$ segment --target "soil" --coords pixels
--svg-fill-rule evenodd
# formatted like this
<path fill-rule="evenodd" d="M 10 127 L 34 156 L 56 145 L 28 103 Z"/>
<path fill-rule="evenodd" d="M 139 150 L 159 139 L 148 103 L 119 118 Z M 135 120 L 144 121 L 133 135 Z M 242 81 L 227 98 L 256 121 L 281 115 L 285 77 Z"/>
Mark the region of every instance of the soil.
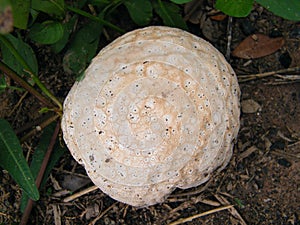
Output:
<path fill-rule="evenodd" d="M 103 224 L 108 225 L 121 224 L 140 225 L 151 224 L 155 225 L 165 224 L 225 206 L 232 205 L 229 209 L 214 212 L 194 219 L 185 224 L 212 224 L 216 225 L 231 224 L 300 224 L 300 86 L 299 71 L 282 73 L 285 77 L 280 76 L 275 72 L 272 76 L 261 77 L 248 81 L 240 81 L 242 109 L 240 130 L 232 159 L 226 169 L 214 175 L 208 183 L 188 190 L 177 190 L 162 204 L 139 209 L 114 201 L 98 189 L 67 202 L 62 201 L 71 193 L 76 193 L 93 185 L 87 177 L 83 168 L 66 151 L 51 173 L 46 185 L 40 191 L 41 199 L 34 204 L 28 224 Z M 300 24 L 278 17 L 256 5 L 248 18 L 233 18 L 232 25 L 231 51 L 244 39 L 251 34 L 260 33 L 273 37 L 283 36 L 285 43 L 280 49 L 268 56 L 249 60 L 231 57 L 229 61 L 238 75 L 257 74 L 300 66 Z M 38 124 L 42 117 L 38 112 L 41 106 L 30 94 L 24 95 L 16 91 L 8 90 L 0 94 L 0 115 L 10 122 L 20 137 L 25 135 L 24 126 Z M 63 72 L 62 55 L 54 55 L 48 47 L 33 45 L 38 56 L 41 79 L 62 102 L 75 80 L 73 76 Z M 18 224 L 22 215 L 19 208 L 20 204 L 21 191 L 6 171 L 0 170 L 0 224 Z M 208 16 L 211 10 L 207 4 L 204 11 L 205 19 L 195 24 L 188 21 L 190 31 L 210 42 L 225 54 L 228 36 L 227 29 L 228 18 L 215 20 Z M 29 156 L 39 141 L 40 133 L 23 142 L 24 154 Z M 116 21 L 117 25 L 129 31 L 137 27 L 130 20 L 124 11 L 122 19 Z M 107 36 L 102 40 L 99 50 L 118 35 L 107 29 Z M 159 18 L 152 24 L 160 24 Z"/>

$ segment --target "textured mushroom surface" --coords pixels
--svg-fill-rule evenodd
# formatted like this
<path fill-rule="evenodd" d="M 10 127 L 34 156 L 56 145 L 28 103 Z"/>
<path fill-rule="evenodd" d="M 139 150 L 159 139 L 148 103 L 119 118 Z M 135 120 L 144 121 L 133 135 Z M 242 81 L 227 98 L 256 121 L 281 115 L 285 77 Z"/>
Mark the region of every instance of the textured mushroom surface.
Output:
<path fill-rule="evenodd" d="M 95 57 L 85 73 L 84 79 L 75 83 L 65 100 L 62 127 L 65 142 L 74 158 L 83 165 L 92 181 L 104 192 L 116 200 L 135 206 L 143 207 L 161 202 L 177 187 L 184 189 L 200 185 L 208 180 L 214 170 L 224 168 L 228 163 L 232 154 L 233 142 L 239 131 L 239 98 L 240 92 L 235 73 L 219 51 L 202 39 L 179 29 L 158 26 L 144 28 L 130 32 L 118 38 L 106 47 Z"/>

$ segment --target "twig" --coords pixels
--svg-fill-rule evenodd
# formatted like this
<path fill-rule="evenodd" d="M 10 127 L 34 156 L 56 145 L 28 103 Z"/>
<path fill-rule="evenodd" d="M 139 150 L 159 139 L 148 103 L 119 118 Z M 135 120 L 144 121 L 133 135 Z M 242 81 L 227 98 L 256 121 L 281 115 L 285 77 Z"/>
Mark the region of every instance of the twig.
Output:
<path fill-rule="evenodd" d="M 208 189 L 208 188 L 211 184 L 213 179 L 209 179 L 208 182 L 204 183 L 206 184 L 200 188 L 197 188 L 197 190 L 188 192 L 181 193 L 175 194 L 173 194 L 169 197 L 183 197 L 188 196 L 195 195 L 199 194 Z"/>
<path fill-rule="evenodd" d="M 42 115 L 38 118 L 32 121 L 30 121 L 26 123 L 20 127 L 19 126 L 16 130 L 15 128 L 15 133 L 18 135 L 22 134 L 24 132 L 33 128 L 33 127 L 40 126 L 40 124 L 44 123 L 47 119 L 48 120 L 53 117 L 57 115 L 52 112 L 47 113 Z"/>
<path fill-rule="evenodd" d="M 30 85 L 16 74 L 14 71 L 1 61 L 0 62 L 0 70 L 2 70 L 5 74 L 18 83 L 25 89 L 34 96 L 42 103 L 46 106 L 50 108 L 54 108 L 54 105 L 47 99 L 37 91 Z"/>
<path fill-rule="evenodd" d="M 43 129 L 51 123 L 59 118 L 59 115 L 57 114 L 47 119 L 40 124 L 39 123 L 39 128 L 42 129 Z M 32 136 L 38 132 L 37 127 L 34 128 L 34 129 L 24 135 L 20 140 L 21 143 L 28 139 L 28 138 Z"/>
<path fill-rule="evenodd" d="M 39 188 L 45 171 L 47 165 L 51 154 L 55 143 L 60 129 L 60 121 L 58 121 L 55 129 L 51 139 L 46 153 L 44 158 L 40 169 L 38 175 L 36 179 L 36 184 L 37 188 Z M 31 199 L 29 199 L 23 214 L 21 220 L 20 225 L 26 225 L 28 221 L 33 205 L 33 200 Z"/>
<path fill-rule="evenodd" d="M 55 225 L 61 225 L 61 219 L 62 215 L 61 217 L 61 212 L 60 208 L 58 204 L 53 204 L 52 207 L 53 211 L 54 221 Z"/>
<path fill-rule="evenodd" d="M 59 108 L 58 112 L 59 111 L 62 111 L 62 105 L 58 99 L 52 94 L 40 80 L 37 75 L 36 73 L 35 75 L 32 69 L 22 56 L 21 56 L 17 50 L 12 44 L 5 36 L 1 35 L 0 36 L 0 41 L 6 46 L 16 59 L 22 66 L 27 74 L 29 74 L 35 83 L 45 95 L 51 99 Z M 27 82 L 23 81 L 15 72 L 15 74 L 19 79 L 25 83 Z M 5 63 L 4 64 L 1 60 L 1 64 L 6 66 Z M 32 90 L 33 88 L 29 85 L 31 88 Z M 10 70 L 14 71 L 11 69 L 10 69 Z"/>
<path fill-rule="evenodd" d="M 211 214 L 221 211 L 228 209 L 233 208 L 233 205 L 226 205 L 228 206 L 224 206 L 210 210 L 202 213 L 198 214 L 185 218 L 181 218 L 178 220 L 170 223 L 169 225 L 176 225 L 191 221 L 194 219 L 198 218 Z"/>
<path fill-rule="evenodd" d="M 247 225 L 247 224 L 237 210 L 233 207 L 228 211 L 236 218 L 239 219 L 240 224 L 243 225 Z M 215 197 L 220 203 L 225 204 L 229 204 L 229 201 L 224 197 L 220 195 L 216 194 L 214 195 Z"/>
<path fill-rule="evenodd" d="M 79 192 L 67 197 L 62 201 L 64 202 L 69 202 L 88 193 L 96 190 L 99 189 L 98 187 L 94 185 L 95 186 L 92 186 Z"/>
<path fill-rule="evenodd" d="M 21 97 L 17 103 L 9 113 L 8 116 L 9 118 L 13 113 L 20 105 L 26 96 L 27 96 L 28 92 L 27 90 Z"/>
<path fill-rule="evenodd" d="M 109 211 L 118 203 L 116 202 L 113 204 L 105 210 L 98 216 L 92 221 L 87 225 L 93 225 L 100 219 Z"/>
<path fill-rule="evenodd" d="M 275 150 L 270 151 L 270 153 L 278 156 L 290 158 L 288 159 L 292 160 L 299 160 L 300 158 L 300 153 L 296 154 L 292 154 L 284 151 L 275 149 Z"/>
<path fill-rule="evenodd" d="M 225 57 L 228 62 L 229 62 L 230 58 L 231 49 L 229 48 L 231 48 L 232 32 L 232 20 L 233 20 L 231 16 L 228 17 L 227 32 L 227 47 Z"/>
<path fill-rule="evenodd" d="M 300 67 L 295 67 L 291 68 L 283 69 L 275 71 L 274 71 L 263 73 L 254 74 L 246 75 L 238 75 L 238 78 L 239 82 L 244 82 L 252 80 L 259 78 L 262 78 L 279 74 L 280 73 L 294 72 L 298 72 L 300 71 Z"/>
<path fill-rule="evenodd" d="M 125 33 L 125 31 L 117 26 L 105 20 L 84 11 L 77 8 L 71 7 L 72 6 L 67 6 L 67 9 L 73 12 L 90 19 L 113 29 L 121 33 L 121 34 Z"/>

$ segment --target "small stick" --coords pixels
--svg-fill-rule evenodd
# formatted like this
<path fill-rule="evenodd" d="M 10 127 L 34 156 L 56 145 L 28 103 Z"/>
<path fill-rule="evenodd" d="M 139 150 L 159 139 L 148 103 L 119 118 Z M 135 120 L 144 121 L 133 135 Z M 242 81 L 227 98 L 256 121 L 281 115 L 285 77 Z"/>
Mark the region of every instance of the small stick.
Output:
<path fill-rule="evenodd" d="M 275 75 L 279 73 L 296 72 L 300 71 L 300 67 L 293 67 L 291 68 L 283 69 L 275 71 L 268 72 L 264 73 L 253 74 L 247 75 L 238 75 L 238 78 L 239 82 L 244 82 L 252 80 L 259 78 L 267 77 L 270 76 Z"/>
<path fill-rule="evenodd" d="M 211 214 L 224 210 L 228 209 L 233 208 L 233 205 L 226 205 L 228 206 L 224 206 L 210 210 L 202 213 L 198 214 L 185 218 L 181 218 L 178 220 L 170 223 L 169 225 L 176 225 L 191 221 L 194 219 L 198 218 Z"/>
<path fill-rule="evenodd" d="M 47 119 L 39 125 L 39 129 L 43 129 L 54 121 L 58 119 L 60 115 L 56 114 L 55 115 Z M 24 135 L 20 140 L 21 143 L 28 139 L 28 138 L 32 136 L 38 132 L 38 130 L 36 126 L 35 128 Z"/>
<path fill-rule="evenodd" d="M 109 211 L 118 203 L 116 202 L 110 206 L 105 210 L 98 216 L 92 221 L 87 225 L 93 225 L 100 219 Z"/>
<path fill-rule="evenodd" d="M 44 158 L 40 169 L 38 175 L 36 179 L 36 184 L 37 188 L 39 188 L 45 171 L 47 165 L 50 157 L 60 129 L 60 121 L 58 121 L 55 129 L 50 142 L 46 153 Z M 21 219 L 20 225 L 26 225 L 28 221 L 33 205 L 33 200 L 31 199 L 29 199 Z"/>
<path fill-rule="evenodd" d="M 9 77 L 15 81 L 19 84 L 30 93 L 34 96 L 42 103 L 46 106 L 50 108 L 54 108 L 54 105 L 50 102 L 49 102 L 47 98 L 46 98 L 25 81 L 17 75 L 15 71 L 14 71 L 1 61 L 0 62 L 0 70 L 1 70 Z"/>
<path fill-rule="evenodd" d="M 228 17 L 227 32 L 227 46 L 226 53 L 225 57 L 228 62 L 229 62 L 230 58 L 231 47 L 232 35 L 232 20 L 233 20 L 231 16 Z"/>
<path fill-rule="evenodd" d="M 69 202 L 77 198 L 81 197 L 81 196 L 96 190 L 99 189 L 98 187 L 94 185 L 95 186 L 92 186 L 79 192 L 67 197 L 64 200 L 63 198 L 63 202 Z"/>
<path fill-rule="evenodd" d="M 241 225 L 247 225 L 247 224 L 237 210 L 233 207 L 228 211 L 232 214 L 232 215 L 240 220 L 241 221 L 239 221 Z M 225 204 L 229 204 L 229 201 L 224 197 L 220 195 L 216 194 L 214 194 L 215 197 L 220 203 Z"/>
<path fill-rule="evenodd" d="M 27 96 L 28 92 L 27 90 L 21 97 L 17 103 L 9 113 L 8 116 L 9 118 L 13 113 L 20 105 L 25 97 Z"/>

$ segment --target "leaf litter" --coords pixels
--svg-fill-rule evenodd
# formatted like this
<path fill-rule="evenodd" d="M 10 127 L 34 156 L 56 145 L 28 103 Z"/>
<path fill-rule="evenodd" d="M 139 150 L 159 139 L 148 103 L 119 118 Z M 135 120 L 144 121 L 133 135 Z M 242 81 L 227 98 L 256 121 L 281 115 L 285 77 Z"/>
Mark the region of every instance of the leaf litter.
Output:
<path fill-rule="evenodd" d="M 284 44 L 284 39 L 281 37 L 275 38 L 271 38 L 266 35 L 262 34 L 253 34 L 244 39 L 241 43 L 239 43 L 237 47 L 233 50 L 232 55 L 239 58 L 248 59 L 254 59 L 266 56 L 271 54 L 275 52 L 281 48 Z"/>

